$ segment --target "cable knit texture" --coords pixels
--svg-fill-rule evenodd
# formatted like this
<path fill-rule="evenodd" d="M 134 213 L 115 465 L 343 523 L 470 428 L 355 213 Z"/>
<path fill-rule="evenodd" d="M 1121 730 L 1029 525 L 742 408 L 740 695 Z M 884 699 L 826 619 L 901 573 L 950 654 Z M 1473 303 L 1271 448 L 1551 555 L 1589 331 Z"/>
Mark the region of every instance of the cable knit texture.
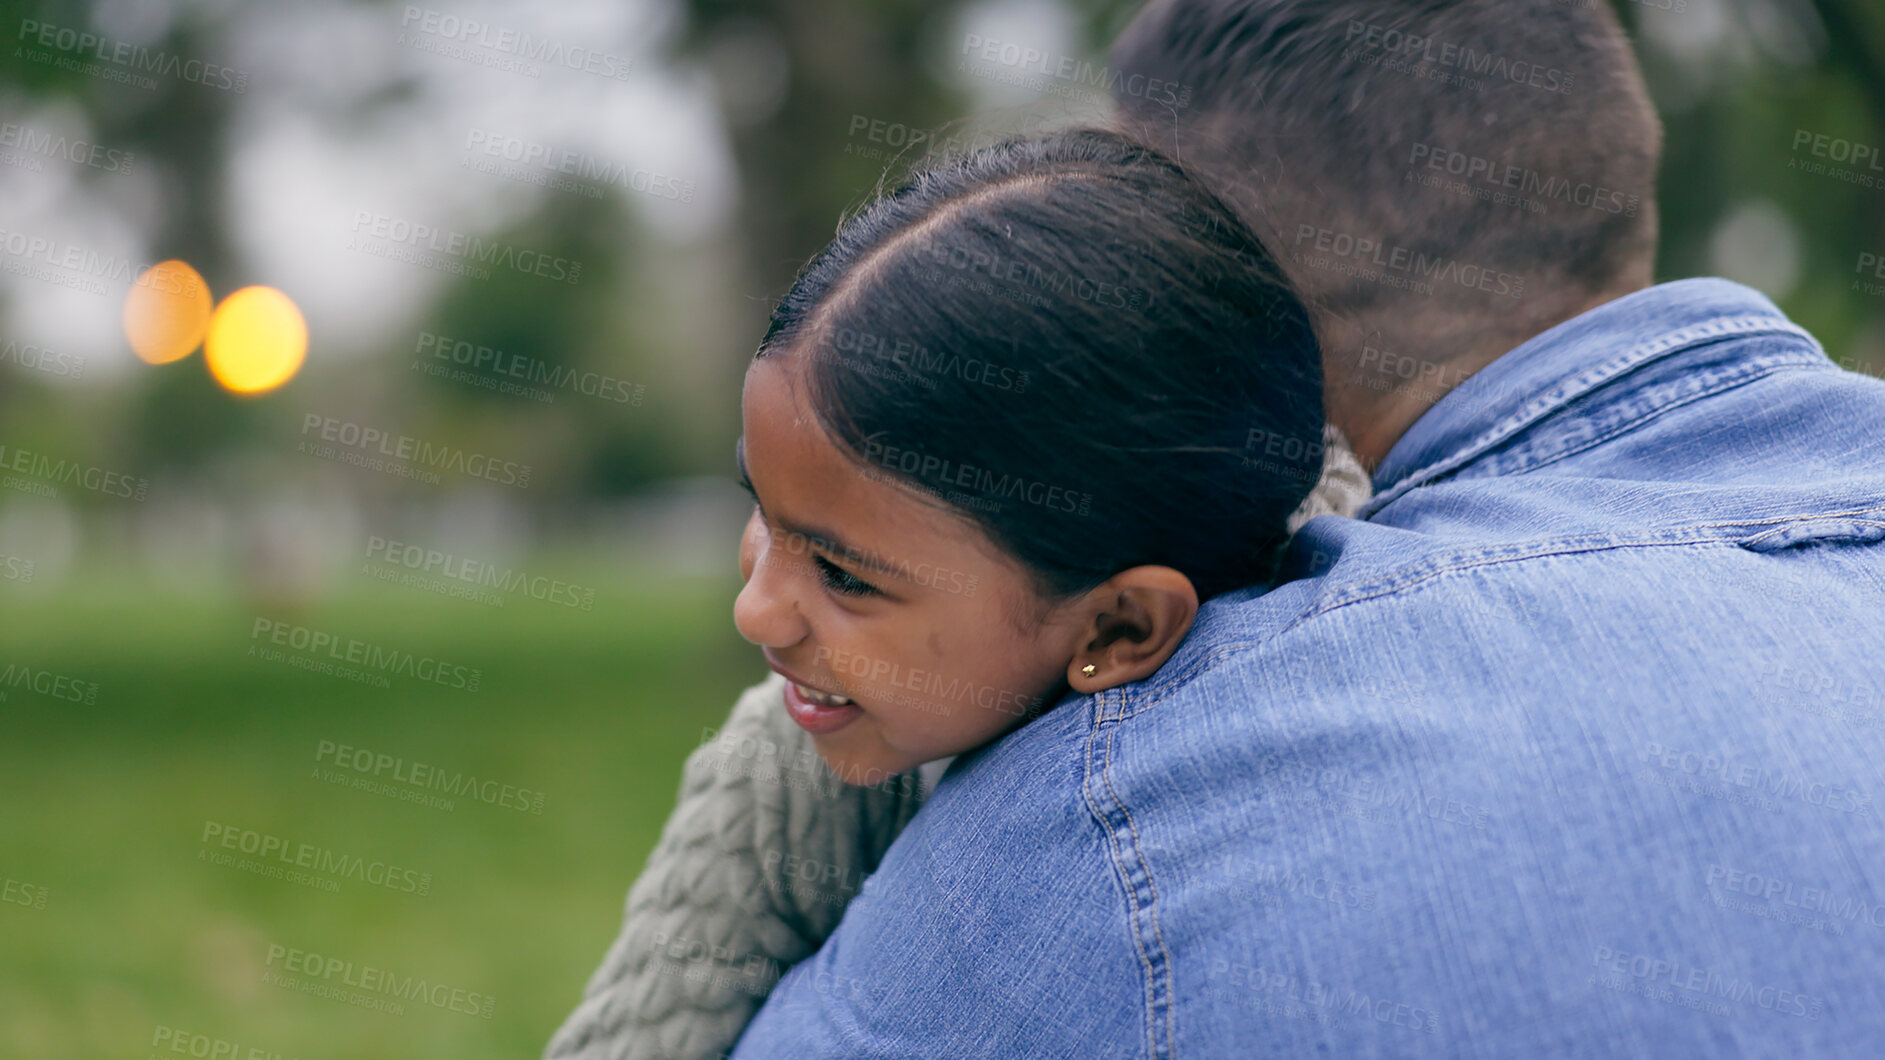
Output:
<path fill-rule="evenodd" d="M 698 1060 L 726 1056 L 783 972 L 818 948 L 838 925 L 848 902 L 920 806 L 924 792 L 914 772 L 871 786 L 847 786 L 816 754 L 810 736 L 788 718 L 782 700 L 784 680 L 776 675 L 742 693 L 721 733 L 688 755 L 677 805 L 640 877 L 628 892 L 623 930 L 586 986 L 583 1000 L 554 1036 L 545 1054 L 551 1060 Z M 1318 485 L 1289 523 L 1292 532 L 1318 514 L 1351 515 L 1370 497 L 1371 480 L 1338 430 L 1325 431 L 1325 467 Z"/>

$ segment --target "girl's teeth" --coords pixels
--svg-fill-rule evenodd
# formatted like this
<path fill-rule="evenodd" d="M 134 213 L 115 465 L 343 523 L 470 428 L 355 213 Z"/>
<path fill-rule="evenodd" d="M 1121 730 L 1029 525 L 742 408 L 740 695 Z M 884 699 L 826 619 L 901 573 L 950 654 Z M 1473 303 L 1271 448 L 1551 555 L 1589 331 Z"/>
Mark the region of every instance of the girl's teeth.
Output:
<path fill-rule="evenodd" d="M 839 707 L 853 705 L 852 700 L 844 696 L 822 692 L 802 685 L 794 685 L 804 700 L 828 707 Z"/>

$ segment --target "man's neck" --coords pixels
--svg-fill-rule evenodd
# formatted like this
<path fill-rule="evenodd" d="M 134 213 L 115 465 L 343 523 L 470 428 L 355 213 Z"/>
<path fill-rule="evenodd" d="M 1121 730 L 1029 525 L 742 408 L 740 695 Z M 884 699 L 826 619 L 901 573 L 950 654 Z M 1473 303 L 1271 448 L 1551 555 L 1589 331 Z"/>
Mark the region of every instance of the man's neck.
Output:
<path fill-rule="evenodd" d="M 1344 432 L 1363 467 L 1372 475 L 1402 436 L 1451 390 L 1512 347 L 1502 344 L 1495 353 L 1481 350 L 1442 359 L 1430 351 L 1387 350 L 1371 345 L 1356 356 L 1370 358 L 1364 365 L 1350 359 L 1348 375 L 1327 380 L 1328 419 Z M 1385 360 L 1390 367 L 1378 373 L 1375 366 Z M 1403 367 L 1411 374 L 1407 378 L 1398 374 Z"/>
<path fill-rule="evenodd" d="M 1325 348 L 1325 396 L 1329 419 L 1345 433 L 1363 466 L 1371 475 L 1412 425 L 1457 386 L 1510 351 L 1559 324 L 1648 285 L 1644 282 L 1615 288 L 1567 311 L 1548 312 L 1530 319 L 1494 321 L 1454 322 L 1444 327 L 1401 326 L 1391 333 L 1364 321 L 1320 320 Z"/>

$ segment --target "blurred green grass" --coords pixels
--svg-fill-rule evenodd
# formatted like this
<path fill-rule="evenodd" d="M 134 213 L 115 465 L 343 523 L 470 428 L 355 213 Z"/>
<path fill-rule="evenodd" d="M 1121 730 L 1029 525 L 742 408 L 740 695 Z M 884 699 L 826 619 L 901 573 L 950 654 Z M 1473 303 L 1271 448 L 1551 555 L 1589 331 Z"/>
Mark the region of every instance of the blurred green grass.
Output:
<path fill-rule="evenodd" d="M 619 928 L 622 902 L 672 806 L 683 758 L 765 666 L 731 629 L 732 585 L 594 570 L 595 610 L 588 612 L 512 597 L 501 608 L 364 582 L 290 615 L 229 597 L 209 600 L 97 575 L 38 599 L 0 596 L 0 671 L 11 662 L 99 683 L 95 704 L 76 704 L 13 686 L 0 703 L 0 877 L 47 890 L 44 909 L 0 901 L 0 1057 L 67 1058 L 174 1056 L 152 1045 L 159 1026 L 238 1044 L 238 1056 L 385 1058 L 537 1057 Z M 400 676 L 385 690 L 249 656 L 257 614 L 483 669 L 481 690 L 470 694 Z M 199 860 L 206 820 L 433 874 L 424 897 L 345 878 L 336 894 Z M 262 983 L 270 944 L 301 949 L 496 998 L 490 1021 L 409 1000 L 399 1016 Z M 317 747 L 324 739 L 546 793 L 541 816 L 460 796 L 449 811 L 330 784 L 315 776 Z"/>

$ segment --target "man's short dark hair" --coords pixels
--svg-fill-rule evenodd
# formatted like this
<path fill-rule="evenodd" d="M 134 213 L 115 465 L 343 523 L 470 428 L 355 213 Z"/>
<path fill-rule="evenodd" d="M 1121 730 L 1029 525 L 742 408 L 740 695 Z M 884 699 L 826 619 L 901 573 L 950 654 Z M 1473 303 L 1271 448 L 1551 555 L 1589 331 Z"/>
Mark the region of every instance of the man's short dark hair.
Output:
<path fill-rule="evenodd" d="M 1647 281 L 1656 245 L 1655 179 L 1662 133 L 1627 37 L 1606 0 L 1152 0 L 1115 42 L 1110 63 L 1126 85 L 1134 74 L 1178 85 L 1172 93 L 1119 93 L 1121 120 L 1201 170 L 1272 241 L 1299 287 L 1316 302 L 1347 312 L 1406 303 L 1409 284 L 1426 283 L 1425 307 L 1496 307 L 1516 277 L 1530 314 L 1562 301 L 1570 312 L 1627 280 Z"/>

